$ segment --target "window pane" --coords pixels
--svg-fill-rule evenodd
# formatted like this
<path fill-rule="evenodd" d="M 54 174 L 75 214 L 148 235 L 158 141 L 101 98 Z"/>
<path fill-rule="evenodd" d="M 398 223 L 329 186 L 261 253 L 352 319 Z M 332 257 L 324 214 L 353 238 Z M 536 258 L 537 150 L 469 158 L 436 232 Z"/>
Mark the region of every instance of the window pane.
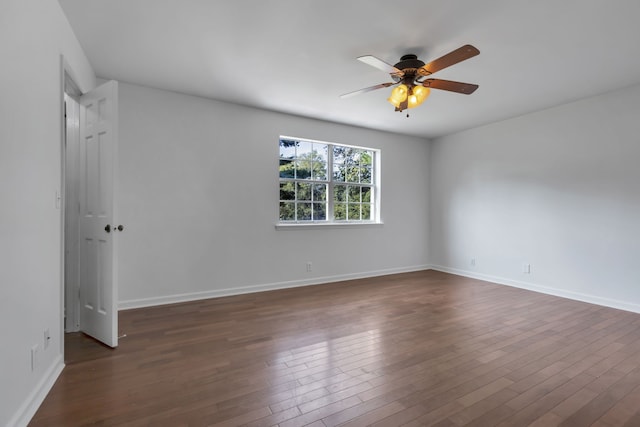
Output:
<path fill-rule="evenodd" d="M 371 177 L 372 179 L 371 170 L 371 166 L 362 166 L 360 169 L 360 182 L 365 183 L 371 183 Z"/>
<path fill-rule="evenodd" d="M 307 157 L 311 154 L 312 150 L 312 143 L 304 141 L 298 141 L 297 146 L 296 153 L 296 157 L 299 158 L 303 158 Z"/>
<path fill-rule="evenodd" d="M 280 178 L 294 178 L 295 176 L 294 162 L 292 160 L 286 159 L 282 159 L 282 157 L 279 161 L 279 170 Z"/>
<path fill-rule="evenodd" d="M 295 154 L 297 142 L 298 141 L 292 140 L 281 139 L 279 144 L 279 148 L 280 158 L 286 158 L 291 159 L 295 157 Z"/>
<path fill-rule="evenodd" d="M 346 220 L 347 218 L 346 213 L 347 209 L 347 205 L 344 203 L 338 203 L 334 204 L 334 219 L 337 220 Z"/>
<path fill-rule="evenodd" d="M 316 220 L 326 220 L 326 203 L 313 203 L 313 219 Z"/>
<path fill-rule="evenodd" d="M 295 200 L 295 187 L 293 182 L 288 182 L 284 183 L 280 183 L 280 200 Z"/>
<path fill-rule="evenodd" d="M 360 196 L 360 191 L 361 193 L 360 187 L 356 186 L 348 186 L 348 201 L 351 202 L 357 202 L 359 203 L 361 201 Z"/>
<path fill-rule="evenodd" d="M 345 202 L 347 201 L 346 196 L 346 186 L 344 185 L 335 185 L 334 188 L 334 201 L 339 202 Z"/>
<path fill-rule="evenodd" d="M 311 194 L 312 184 L 306 183 L 297 183 L 297 200 L 311 201 Z"/>
<path fill-rule="evenodd" d="M 362 202 L 371 202 L 371 196 L 372 190 L 371 192 L 371 187 L 362 187 L 361 192 L 362 190 Z"/>
<path fill-rule="evenodd" d="M 327 180 L 327 164 L 326 160 L 318 157 L 314 157 L 314 160 L 312 166 L 312 179 L 319 180 Z"/>
<path fill-rule="evenodd" d="M 311 176 L 311 162 L 308 160 L 298 160 L 295 162 L 296 172 L 296 178 L 299 179 L 309 179 Z"/>
<path fill-rule="evenodd" d="M 280 202 L 279 217 L 281 221 L 291 221 L 295 220 L 295 202 Z"/>
<path fill-rule="evenodd" d="M 353 148 L 348 147 L 344 147 L 343 151 L 344 161 L 345 165 L 350 166 L 359 165 L 360 155 L 360 150 Z"/>
<path fill-rule="evenodd" d="M 306 220 L 310 220 L 312 219 L 311 210 L 311 203 L 298 203 L 297 206 L 297 220 L 300 221 Z"/>
<path fill-rule="evenodd" d="M 313 185 L 313 200 L 316 201 L 326 201 L 327 199 L 326 195 L 327 191 L 327 185 L 325 184 L 317 184 Z"/>
<path fill-rule="evenodd" d="M 334 164 L 333 167 L 333 180 L 341 182 L 345 181 L 345 169 L 344 165 L 340 164 Z"/>
<path fill-rule="evenodd" d="M 351 202 L 348 206 L 348 220 L 360 220 L 360 204 L 352 204 Z"/>
<path fill-rule="evenodd" d="M 345 148 L 347 147 L 335 146 L 333 148 L 333 155 L 334 161 L 339 163 L 343 162 L 345 157 L 344 152 Z"/>
<path fill-rule="evenodd" d="M 359 168 L 360 167 L 351 165 L 346 167 L 346 175 L 345 180 L 346 182 L 357 183 L 359 182 Z"/>
<path fill-rule="evenodd" d="M 313 171 L 312 179 L 316 180 L 320 180 L 324 181 L 327 180 L 327 164 L 325 163 L 314 162 L 313 165 Z"/>
<path fill-rule="evenodd" d="M 363 166 L 371 166 L 373 161 L 373 152 L 371 151 L 364 151 L 361 156 L 360 163 Z"/>
<path fill-rule="evenodd" d="M 371 212 L 371 208 L 370 204 L 362 204 L 362 220 L 370 220 L 371 218 L 370 214 Z"/>
<path fill-rule="evenodd" d="M 314 143 L 313 146 L 314 154 L 313 158 L 314 162 L 313 169 L 313 179 L 320 180 L 327 180 L 328 152 L 328 144 L 320 144 Z"/>
<path fill-rule="evenodd" d="M 353 164 L 359 164 L 360 162 L 362 150 L 357 149 L 353 149 L 353 151 L 351 157 Z"/>

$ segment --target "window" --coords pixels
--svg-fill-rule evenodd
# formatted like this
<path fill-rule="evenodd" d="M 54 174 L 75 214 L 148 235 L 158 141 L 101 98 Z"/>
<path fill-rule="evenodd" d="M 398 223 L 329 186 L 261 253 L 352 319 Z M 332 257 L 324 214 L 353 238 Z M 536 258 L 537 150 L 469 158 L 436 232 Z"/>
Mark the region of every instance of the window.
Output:
<path fill-rule="evenodd" d="M 376 164 L 379 160 L 380 152 L 374 149 L 287 137 L 279 137 L 279 223 L 368 223 L 377 221 L 378 212 L 377 169 Z"/>

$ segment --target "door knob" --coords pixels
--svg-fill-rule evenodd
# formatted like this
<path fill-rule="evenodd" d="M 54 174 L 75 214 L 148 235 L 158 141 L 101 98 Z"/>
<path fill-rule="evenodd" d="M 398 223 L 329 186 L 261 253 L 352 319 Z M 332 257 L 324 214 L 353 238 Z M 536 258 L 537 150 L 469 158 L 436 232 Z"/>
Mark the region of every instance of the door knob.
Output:
<path fill-rule="evenodd" d="M 123 225 L 118 225 L 117 228 L 118 231 L 123 231 L 124 228 Z"/>
<path fill-rule="evenodd" d="M 107 233 L 110 233 L 111 229 L 111 228 L 110 224 L 107 224 L 104 229 Z"/>

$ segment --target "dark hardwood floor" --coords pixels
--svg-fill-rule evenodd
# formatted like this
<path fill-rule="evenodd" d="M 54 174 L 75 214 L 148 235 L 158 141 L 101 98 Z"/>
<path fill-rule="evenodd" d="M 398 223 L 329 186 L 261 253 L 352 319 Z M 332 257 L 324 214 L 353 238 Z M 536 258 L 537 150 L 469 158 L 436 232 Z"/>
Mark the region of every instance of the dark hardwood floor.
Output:
<path fill-rule="evenodd" d="M 421 426 L 640 426 L 640 315 L 432 271 L 404 274 L 126 311 L 120 312 L 120 327 L 125 336 L 116 350 L 105 348 L 80 333 L 66 336 L 66 367 L 32 421 L 30 426 L 240 426 Z"/>

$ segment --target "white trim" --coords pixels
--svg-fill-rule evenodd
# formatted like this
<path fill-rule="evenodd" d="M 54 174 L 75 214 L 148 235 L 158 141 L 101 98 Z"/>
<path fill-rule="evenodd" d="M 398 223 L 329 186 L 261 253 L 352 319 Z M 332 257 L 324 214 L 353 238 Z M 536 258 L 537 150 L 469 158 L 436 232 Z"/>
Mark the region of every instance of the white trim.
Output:
<path fill-rule="evenodd" d="M 245 286 L 241 287 L 182 294 L 177 294 L 165 296 L 121 301 L 119 303 L 119 310 L 123 310 L 169 304 L 213 298 L 236 295 L 283 289 L 323 284 L 342 281 L 418 271 L 430 269 L 428 265 L 420 265 L 407 267 L 387 269 L 367 272 L 330 276 L 318 277 L 310 279 Z"/>
<path fill-rule="evenodd" d="M 640 305 L 623 301 L 606 298 L 584 293 L 569 291 L 552 287 L 495 276 L 464 270 L 437 265 L 430 265 L 431 269 L 452 274 L 491 282 L 497 284 L 504 285 L 569 299 L 598 305 L 637 313 L 640 313 Z"/>
<path fill-rule="evenodd" d="M 54 361 L 36 387 L 27 398 L 9 421 L 7 426 L 20 427 L 26 427 L 29 423 L 42 403 L 45 399 L 63 370 L 65 366 L 62 356 L 60 354 Z"/>
<path fill-rule="evenodd" d="M 332 276 L 318 277 L 311 279 L 272 283 L 214 290 L 199 292 L 129 300 L 119 302 L 119 310 L 123 310 L 169 304 L 251 293 L 315 285 L 364 278 L 426 270 L 433 270 L 476 279 L 527 290 L 598 305 L 633 312 L 640 313 L 640 305 L 617 300 L 604 298 L 588 294 L 578 293 L 527 282 L 518 281 L 501 277 L 437 265 L 419 265 L 408 267 Z M 314 227 L 308 225 L 303 227 Z"/>
<path fill-rule="evenodd" d="M 275 224 L 276 230 L 293 230 L 321 228 L 347 228 L 354 227 L 352 228 L 380 227 L 385 224 L 382 222 L 346 222 L 310 222 L 306 223 L 302 222 L 280 223 Z"/>
<path fill-rule="evenodd" d="M 380 149 L 362 146 L 333 141 L 319 140 L 311 139 L 304 137 L 297 137 L 286 135 L 280 135 L 278 140 L 285 139 L 302 141 L 320 144 L 329 144 L 342 146 L 350 148 L 362 149 L 367 150 L 376 151 L 380 152 Z"/>
<path fill-rule="evenodd" d="M 64 354 L 64 333 L 69 332 L 79 331 L 79 299 L 67 293 L 73 293 L 77 296 L 78 289 L 77 284 L 77 277 L 73 278 L 71 287 L 68 288 L 67 263 L 67 235 L 66 222 L 68 215 L 78 216 L 74 212 L 67 209 L 67 200 L 69 196 L 69 190 L 67 186 L 67 150 L 68 146 L 67 123 L 65 107 L 65 93 L 77 103 L 82 93 L 77 83 L 76 74 L 62 53 L 60 56 L 61 72 L 60 106 L 61 110 L 61 181 L 60 185 L 61 203 L 61 246 L 60 250 L 61 264 L 61 302 L 60 337 L 59 341 L 61 354 Z M 77 252 L 68 255 L 74 260 L 77 267 Z M 67 299 L 76 300 L 76 304 L 68 305 Z M 67 321 L 65 326 L 65 315 Z M 75 136 L 79 138 L 79 134 Z"/>

